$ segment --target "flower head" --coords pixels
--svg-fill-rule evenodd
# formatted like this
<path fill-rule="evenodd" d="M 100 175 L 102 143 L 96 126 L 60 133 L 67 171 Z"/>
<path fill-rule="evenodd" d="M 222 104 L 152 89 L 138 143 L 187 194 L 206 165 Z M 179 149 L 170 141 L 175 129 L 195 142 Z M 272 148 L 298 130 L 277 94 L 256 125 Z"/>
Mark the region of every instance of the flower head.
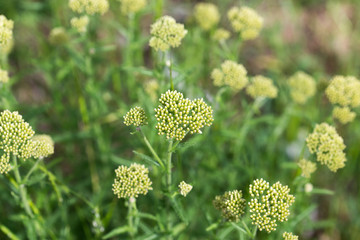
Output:
<path fill-rule="evenodd" d="M 201 99 L 189 100 L 191 99 L 184 98 L 182 93 L 176 91 L 172 91 L 168 90 L 165 94 L 161 94 L 161 96 L 159 100 L 160 104 L 155 110 L 156 114 L 155 116 L 158 122 L 156 126 L 159 135 L 165 135 L 169 139 L 175 138 L 177 140 L 181 141 L 185 136 L 188 133 L 192 134 L 197 133 L 202 133 L 201 130 L 204 126 L 209 126 L 213 123 L 212 108 L 209 106 Z"/>
<path fill-rule="evenodd" d="M 109 5 L 108 0 L 69 0 L 69 6 L 72 10 L 72 11 L 76 12 L 80 14 L 85 13 L 91 15 L 98 13 L 102 15 L 103 14 L 108 11 L 109 7 Z"/>
<path fill-rule="evenodd" d="M 139 194 L 147 195 L 148 190 L 152 190 L 151 186 L 152 182 L 148 176 L 149 170 L 143 165 L 134 163 L 129 166 L 131 167 L 124 166 L 120 166 L 115 170 L 116 176 L 113 186 L 113 190 L 114 194 L 118 196 L 118 198 L 128 198 L 133 197 L 137 198 Z"/>
<path fill-rule="evenodd" d="M 13 48 L 14 44 L 14 40 L 13 39 L 9 40 L 6 44 L 0 44 L 0 57 L 2 56 L 6 56 L 10 53 Z"/>
<path fill-rule="evenodd" d="M 209 30 L 218 23 L 220 19 L 220 15 L 218 9 L 216 5 L 211 3 L 199 3 L 195 5 L 194 12 L 195 19 L 203 30 Z"/>
<path fill-rule="evenodd" d="M 130 110 L 124 117 L 124 124 L 128 126 L 133 125 L 137 127 L 142 126 L 147 124 L 147 117 L 146 117 L 144 109 L 140 107 L 136 107 L 131 109 Z"/>
<path fill-rule="evenodd" d="M 175 48 L 181 44 L 181 40 L 184 38 L 188 31 L 185 29 L 183 24 L 176 23 L 175 19 L 169 16 L 164 16 L 159 19 L 153 24 L 151 26 L 151 30 L 150 32 L 152 36 L 150 40 L 149 45 L 157 51 L 159 50 L 164 51 L 168 50 L 171 47 Z"/>
<path fill-rule="evenodd" d="M 311 97 L 315 94 L 316 90 L 316 83 L 314 79 L 306 73 L 299 71 L 289 78 L 288 83 L 290 87 L 291 92 L 291 96 L 294 101 L 300 104 L 304 104 L 307 100 L 307 99 Z"/>
<path fill-rule="evenodd" d="M 52 139 L 49 135 L 36 135 L 32 137 L 32 141 L 34 142 L 33 157 L 36 158 L 43 158 L 53 154 L 54 152 L 54 143 Z"/>
<path fill-rule="evenodd" d="M 85 33 L 87 31 L 87 27 L 89 23 L 89 17 L 85 15 L 86 16 L 78 17 L 80 18 L 74 17 L 71 20 L 71 26 L 76 29 L 79 33 Z"/>
<path fill-rule="evenodd" d="M 222 41 L 227 40 L 230 36 L 230 32 L 227 30 L 223 28 L 217 28 L 212 37 L 215 41 Z"/>
<path fill-rule="evenodd" d="M 233 28 L 235 32 L 240 32 L 241 36 L 244 40 L 248 40 L 256 38 L 258 36 L 263 25 L 263 19 L 256 12 L 256 11 L 248 7 L 244 7 L 240 8 L 236 7 L 232 7 L 228 12 L 227 15 L 232 27 Z"/>
<path fill-rule="evenodd" d="M 143 9 L 146 5 L 147 4 L 147 0 L 119 0 L 121 4 L 121 10 L 123 14 L 126 14 L 135 13 Z"/>
<path fill-rule="evenodd" d="M 355 118 L 356 117 L 356 113 L 351 111 L 349 107 L 335 107 L 333 110 L 332 114 L 333 118 L 339 120 L 340 123 L 345 124 L 352 122 Z"/>
<path fill-rule="evenodd" d="M 282 236 L 283 236 L 284 240 L 298 240 L 298 236 L 296 235 L 291 234 L 293 233 L 284 232 Z"/>
<path fill-rule="evenodd" d="M 276 87 L 273 84 L 272 80 L 263 76 L 258 75 L 252 78 L 251 84 L 248 86 L 246 90 L 249 95 L 253 98 L 261 97 L 276 98 L 278 91 Z"/>
<path fill-rule="evenodd" d="M 1 112 L 0 119 L 0 148 L 3 152 L 0 162 L 0 174 L 7 173 L 11 168 L 9 162 L 11 153 L 12 154 L 19 157 L 25 160 L 31 157 L 33 152 L 33 142 L 31 139 L 34 133 L 30 125 L 23 120 L 21 115 L 18 114 L 18 112 L 11 112 L 8 110 L 4 110 L 6 111 Z"/>
<path fill-rule="evenodd" d="M 306 140 L 307 146 L 310 152 L 311 153 L 315 153 L 317 157 L 317 161 L 328 166 L 331 171 L 336 172 L 339 168 L 343 168 L 345 166 L 346 158 L 344 151 L 345 147 L 342 137 L 338 135 L 334 127 L 331 126 L 326 123 L 317 124 L 313 132 L 308 136 Z"/>
<path fill-rule="evenodd" d="M 265 230 L 269 232 L 276 230 L 277 225 L 277 221 L 281 222 L 286 221 L 290 213 L 289 208 L 294 202 L 295 198 L 293 195 L 289 194 L 290 190 L 287 186 L 282 185 L 278 182 L 269 187 L 269 183 L 262 179 L 255 179 L 252 185 L 250 183 L 249 191 L 252 198 L 250 202 L 248 203 L 250 208 L 252 223 L 258 227 L 260 231 Z"/>
<path fill-rule="evenodd" d="M 4 15 L 0 15 L 0 47 L 7 45 L 13 38 L 13 29 L 14 23 L 12 20 L 8 20 Z"/>
<path fill-rule="evenodd" d="M 310 175 L 314 172 L 315 172 L 317 168 L 315 163 L 312 162 L 305 159 L 301 159 L 298 163 L 298 166 L 301 168 L 302 172 L 302 176 L 306 178 L 310 178 Z"/>
<path fill-rule="evenodd" d="M 245 205 L 246 205 L 246 201 L 243 197 L 242 192 L 241 190 L 235 190 L 233 191 L 229 191 L 220 196 L 216 196 L 214 201 L 213 199 L 213 204 L 216 209 L 221 211 L 224 218 L 229 221 L 237 222 L 244 213 Z"/>
<path fill-rule="evenodd" d="M 9 80 L 9 76 L 7 71 L 6 70 L 2 70 L 0 67 L 0 83 L 7 83 Z"/>
<path fill-rule="evenodd" d="M 69 41 L 69 37 L 66 31 L 63 27 L 57 27 L 52 29 L 49 35 L 49 42 L 54 45 L 61 45 Z"/>
<path fill-rule="evenodd" d="M 328 98 L 332 104 L 338 104 L 344 107 L 347 106 L 356 107 L 360 106 L 360 81 L 356 78 L 352 76 L 335 76 L 331 81 L 325 92 Z"/>
<path fill-rule="evenodd" d="M 181 181 L 183 182 L 180 182 L 179 187 L 178 185 L 180 194 L 184 196 L 185 197 L 186 197 L 188 193 L 192 190 L 193 186 L 189 184 L 188 185 L 185 181 Z"/>
<path fill-rule="evenodd" d="M 247 84 L 248 83 L 247 72 L 243 65 L 237 63 L 229 60 L 227 60 L 221 64 L 221 69 L 217 68 L 213 70 L 211 74 L 211 78 L 212 78 L 215 86 L 223 86 L 225 85 L 229 86 L 236 91 L 239 91 L 244 88 Z"/>

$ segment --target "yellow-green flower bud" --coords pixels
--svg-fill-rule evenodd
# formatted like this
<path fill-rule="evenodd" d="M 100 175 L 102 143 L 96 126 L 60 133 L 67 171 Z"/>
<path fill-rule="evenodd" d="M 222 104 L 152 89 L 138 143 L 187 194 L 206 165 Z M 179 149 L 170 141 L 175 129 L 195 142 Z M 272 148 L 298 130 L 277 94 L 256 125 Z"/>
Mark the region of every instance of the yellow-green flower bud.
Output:
<path fill-rule="evenodd" d="M 7 71 L 6 70 L 2 70 L 0 67 L 0 83 L 7 83 L 9 80 L 9 76 Z"/>
<path fill-rule="evenodd" d="M 317 124 L 312 134 L 309 135 L 306 140 L 307 146 L 310 152 L 311 153 L 315 153 L 317 157 L 317 161 L 318 161 L 322 164 L 327 165 L 330 170 L 334 172 L 341 168 L 345 166 L 346 159 L 344 151 L 345 147 L 342 137 L 338 135 L 334 127 L 331 126 L 326 123 L 321 124 Z"/>
<path fill-rule="evenodd" d="M 245 205 L 246 205 L 246 201 L 243 197 L 242 192 L 241 190 L 235 190 L 233 191 L 229 191 L 220 196 L 216 196 L 214 200 L 213 199 L 213 204 L 216 209 L 222 212 L 222 216 L 228 221 L 237 222 L 244 213 Z"/>
<path fill-rule="evenodd" d="M 13 29 L 14 23 L 12 20 L 8 20 L 4 15 L 0 15 L 0 47 L 7 45 L 13 38 Z"/>
<path fill-rule="evenodd" d="M 52 139 L 49 135 L 35 135 L 34 137 L 33 135 L 32 141 L 34 142 L 33 157 L 36 158 L 43 158 L 48 157 L 48 156 L 53 154 L 54 152 L 54 143 Z"/>
<path fill-rule="evenodd" d="M 317 168 L 315 163 L 312 162 L 305 159 L 301 159 L 298 163 L 298 165 L 301 169 L 302 173 L 302 176 L 306 178 L 310 178 L 311 174 L 316 171 Z"/>
<path fill-rule="evenodd" d="M 315 95 L 316 89 L 316 83 L 314 79 L 306 73 L 299 71 L 289 78 L 288 83 L 290 87 L 291 96 L 292 98 L 296 103 L 303 104 L 311 97 Z"/>
<path fill-rule="evenodd" d="M 210 126 L 214 120 L 212 115 L 213 111 L 211 107 L 209 106 L 201 99 L 189 100 L 191 99 L 184 98 L 182 93 L 176 91 L 172 91 L 168 90 L 165 94 L 161 94 L 161 96 L 159 100 L 160 104 L 155 110 L 156 114 L 155 116 L 158 122 L 156 126 L 159 135 L 165 135 L 169 139 L 175 139 L 181 141 L 185 136 L 188 133 L 192 134 L 197 133 L 202 133 L 201 130 L 204 126 Z"/>
<path fill-rule="evenodd" d="M 237 63 L 229 60 L 227 60 L 221 64 L 221 69 L 215 68 L 217 69 L 212 70 L 211 77 L 215 86 L 228 86 L 235 91 L 239 91 L 245 87 L 248 83 L 247 71 L 246 70 L 243 65 Z"/>
<path fill-rule="evenodd" d="M 353 121 L 355 119 L 356 115 L 356 113 L 351 111 L 349 107 L 335 107 L 333 110 L 332 114 L 333 118 L 339 120 L 340 123 L 345 124 L 346 124 Z"/>
<path fill-rule="evenodd" d="M 328 98 L 332 104 L 338 104 L 342 106 L 350 106 L 354 108 L 360 106 L 360 81 L 356 78 L 352 76 L 335 76 L 331 81 L 325 92 Z"/>
<path fill-rule="evenodd" d="M 169 16 L 164 16 L 159 19 L 153 24 L 151 26 L 151 30 L 150 32 L 152 36 L 150 40 L 149 45 L 157 51 L 159 50 L 164 51 L 168 50 L 171 46 L 173 48 L 177 47 L 181 44 L 181 40 L 184 38 L 188 31 L 185 29 L 183 24 L 176 23 L 175 19 Z"/>
<path fill-rule="evenodd" d="M 195 5 L 194 10 L 194 15 L 196 20 L 200 26 L 203 30 L 209 30 L 216 25 L 217 25 L 220 19 L 220 15 L 218 9 L 216 5 L 211 3 L 199 3 Z"/>
<path fill-rule="evenodd" d="M 131 109 L 130 110 L 124 117 L 124 124 L 128 126 L 133 125 L 137 127 L 142 126 L 147 124 L 147 117 L 146 117 L 144 109 L 140 107 L 136 107 Z"/>
<path fill-rule="evenodd" d="M 34 133 L 30 125 L 23 120 L 21 115 L 18 114 L 18 112 L 11 112 L 8 110 L 4 110 L 6 111 L 1 112 L 0 119 L 0 148 L 3 152 L 0 162 L 0 174 L 7 173 L 11 168 L 9 161 L 11 153 L 12 154 L 19 157 L 25 160 L 32 156 L 33 150 L 34 145 L 31 139 Z"/>
<path fill-rule="evenodd" d="M 284 240 L 298 240 L 298 236 L 296 235 L 291 234 L 293 233 L 284 232 L 282 236 L 283 236 Z"/>
<path fill-rule="evenodd" d="M 109 5 L 108 0 L 69 0 L 69 6 L 72 10 L 73 11 L 82 14 L 82 13 L 86 13 L 90 15 L 92 15 L 96 13 L 103 14 L 108 11 L 109 7 Z"/>
<path fill-rule="evenodd" d="M 132 197 L 137 198 L 139 194 L 147 195 L 148 190 L 152 190 L 152 182 L 148 176 L 149 170 L 143 165 L 133 163 L 130 167 L 124 166 L 120 166 L 115 170 L 116 176 L 113 186 L 113 190 L 114 194 L 118 196 L 118 198 L 128 198 Z"/>
<path fill-rule="evenodd" d="M 257 226 L 260 231 L 265 230 L 268 232 L 275 231 L 277 226 L 277 221 L 282 222 L 286 221 L 290 213 L 289 209 L 291 205 L 295 202 L 295 198 L 293 195 L 289 194 L 290 190 L 287 186 L 283 186 L 278 182 L 269 187 L 269 183 L 262 179 L 256 179 L 249 187 L 249 191 L 252 198 L 248 204 L 250 208 L 250 217 L 252 220 L 252 224 Z"/>
<path fill-rule="evenodd" d="M 138 12 L 144 8 L 145 8 L 146 4 L 147 4 L 147 0 L 119 0 L 121 4 L 121 12 L 124 14 L 129 14 Z"/>
<path fill-rule="evenodd" d="M 54 45 L 61 45 L 67 43 L 69 41 L 69 37 L 66 31 L 63 27 L 57 27 L 52 29 L 49 35 L 49 42 Z"/>
<path fill-rule="evenodd" d="M 0 43 L 0 57 L 2 56 L 6 56 L 12 51 L 14 44 L 14 40 L 13 39 L 9 40 L 6 44 L 1 45 Z"/>
<path fill-rule="evenodd" d="M 179 187 L 178 185 L 180 194 L 184 196 L 185 197 L 186 197 L 188 193 L 192 190 L 193 186 L 189 184 L 188 185 L 185 181 L 181 181 L 183 182 L 180 182 Z"/>
<path fill-rule="evenodd" d="M 278 89 L 273 85 L 273 81 L 270 79 L 260 75 L 252 78 L 252 80 L 250 84 L 247 88 L 246 90 L 249 95 L 253 98 L 261 97 L 276 98 L 278 93 Z"/>
<path fill-rule="evenodd" d="M 230 36 L 230 32 L 227 30 L 223 28 L 218 28 L 214 33 L 212 37 L 215 41 L 223 41 L 227 40 Z"/>
<path fill-rule="evenodd" d="M 85 15 L 86 16 L 78 17 L 80 18 L 75 17 L 71 19 L 71 26 L 76 29 L 79 33 L 85 33 L 87 31 L 87 27 L 89 23 L 89 17 Z"/>
<path fill-rule="evenodd" d="M 262 17 L 259 16 L 256 11 L 248 7 L 244 7 L 240 8 L 236 7 L 232 7 L 228 12 L 227 15 L 232 27 L 235 32 L 240 32 L 242 39 L 247 40 L 253 39 L 257 37 L 258 36 L 263 25 L 263 21 Z"/>

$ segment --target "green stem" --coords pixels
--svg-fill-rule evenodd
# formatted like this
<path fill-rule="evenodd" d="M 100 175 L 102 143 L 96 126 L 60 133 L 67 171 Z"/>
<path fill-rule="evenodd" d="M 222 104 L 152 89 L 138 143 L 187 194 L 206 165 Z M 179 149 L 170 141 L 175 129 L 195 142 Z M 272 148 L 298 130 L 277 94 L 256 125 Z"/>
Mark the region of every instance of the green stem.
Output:
<path fill-rule="evenodd" d="M 42 157 L 38 158 L 37 160 L 27 174 L 24 179 L 24 182 L 28 182 L 27 181 L 33 172 L 37 167 L 38 165 L 43 159 Z"/>
<path fill-rule="evenodd" d="M 141 133 L 141 134 L 146 145 L 150 151 L 157 162 L 161 165 L 162 169 L 165 169 L 164 163 L 163 162 L 157 154 L 155 150 L 153 148 L 145 135 L 142 131 L 141 128 L 139 132 Z"/>
<path fill-rule="evenodd" d="M 168 68 L 169 67 L 170 83 L 170 90 L 173 91 L 174 91 L 174 86 L 173 82 L 172 69 L 171 53 L 169 53 L 169 64 Z"/>
<path fill-rule="evenodd" d="M 169 234 L 169 239 L 172 239 L 170 232 L 171 227 L 170 212 L 171 191 L 171 187 L 172 179 L 171 173 L 172 163 L 171 164 L 172 152 L 173 140 L 172 138 L 169 142 L 168 150 L 167 155 L 167 161 L 166 165 L 167 165 L 166 177 L 166 181 L 168 196 L 169 198 L 167 204 L 167 230 Z"/>
<path fill-rule="evenodd" d="M 27 214 L 32 218 L 34 217 L 27 198 L 26 188 L 22 181 L 20 173 L 18 167 L 17 160 L 16 156 L 13 156 L 14 171 L 15 177 L 16 180 L 19 185 L 19 191 L 22 203 L 23 203 L 23 206 Z"/>
<path fill-rule="evenodd" d="M 135 220 L 137 213 L 136 202 L 136 198 L 132 197 L 130 197 L 128 203 L 128 219 L 129 233 L 132 239 L 134 239 L 135 235 L 137 231 L 135 224 Z"/>
<path fill-rule="evenodd" d="M 244 226 L 247 233 L 249 237 L 253 238 L 253 235 L 250 230 L 246 224 L 243 219 L 241 221 L 243 225 Z"/>

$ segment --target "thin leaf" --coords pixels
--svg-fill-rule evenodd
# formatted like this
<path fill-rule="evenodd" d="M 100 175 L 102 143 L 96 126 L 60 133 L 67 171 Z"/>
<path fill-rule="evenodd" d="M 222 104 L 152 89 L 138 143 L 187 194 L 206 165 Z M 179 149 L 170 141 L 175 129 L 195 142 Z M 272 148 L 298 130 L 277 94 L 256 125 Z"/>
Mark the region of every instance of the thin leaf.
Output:
<path fill-rule="evenodd" d="M 19 240 L 19 238 L 9 229 L 5 226 L 4 225 L 0 225 L 0 229 L 9 239 L 14 240 Z"/>
<path fill-rule="evenodd" d="M 129 231 L 129 227 L 127 225 L 125 226 L 119 227 L 113 230 L 104 236 L 103 237 L 102 239 L 107 239 L 121 234 L 125 233 Z"/>
<path fill-rule="evenodd" d="M 133 153 L 137 155 L 143 160 L 144 160 L 150 164 L 157 165 L 155 166 L 160 166 L 157 162 L 150 157 L 144 154 L 140 153 L 136 151 L 133 151 Z"/>

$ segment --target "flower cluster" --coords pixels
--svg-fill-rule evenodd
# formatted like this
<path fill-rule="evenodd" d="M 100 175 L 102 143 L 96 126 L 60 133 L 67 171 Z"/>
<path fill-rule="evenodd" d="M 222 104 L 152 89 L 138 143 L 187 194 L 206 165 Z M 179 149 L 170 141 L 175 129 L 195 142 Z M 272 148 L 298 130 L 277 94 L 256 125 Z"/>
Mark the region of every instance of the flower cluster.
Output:
<path fill-rule="evenodd" d="M 3 152 L 0 162 L 0 174 L 7 173 L 11 168 L 9 162 L 11 154 L 18 156 L 24 160 L 25 160 L 31 157 L 33 152 L 33 143 L 31 139 L 34 134 L 34 132 L 29 124 L 24 121 L 21 115 L 18 114 L 18 112 L 11 112 L 6 110 L 1 113 L 0 118 L 0 148 Z"/>
<path fill-rule="evenodd" d="M 13 26 L 14 24 L 12 20 L 8 20 L 4 15 L 0 15 L 0 47 L 5 46 L 10 42 L 12 41 L 13 37 Z"/>
<path fill-rule="evenodd" d="M 180 182 L 179 187 L 178 185 L 180 194 L 184 196 L 185 197 L 186 197 L 188 193 L 192 190 L 193 186 L 189 184 L 188 185 L 185 181 L 181 181 L 183 182 Z"/>
<path fill-rule="evenodd" d="M 298 72 L 297 72 L 287 80 L 290 87 L 291 96 L 292 98 L 296 103 L 303 104 L 307 101 L 307 99 L 315 95 L 316 89 L 316 83 L 314 79 L 306 73 L 300 71 Z"/>
<path fill-rule="evenodd" d="M 344 107 L 346 106 L 350 106 L 354 108 L 360 106 L 360 81 L 356 78 L 352 76 L 346 76 L 348 77 L 340 76 L 335 76 L 331 81 L 325 92 L 328 98 L 332 104 L 338 104 Z"/>
<path fill-rule="evenodd" d="M 253 39 L 257 37 L 258 36 L 263 25 L 263 20 L 256 12 L 256 11 L 248 7 L 244 7 L 240 8 L 236 7 L 233 7 L 228 11 L 227 15 L 230 22 L 235 32 L 240 32 L 242 39 L 247 40 Z"/>
<path fill-rule="evenodd" d="M 155 79 L 151 79 L 145 83 L 145 91 L 150 97 L 153 101 L 157 100 L 158 94 L 159 84 L 157 80 Z"/>
<path fill-rule="evenodd" d="M 89 23 L 89 17 L 85 15 L 86 16 L 78 17 L 80 18 L 74 17 L 72 18 L 70 22 L 72 27 L 76 29 L 79 33 L 83 33 L 87 31 L 87 27 Z"/>
<path fill-rule="evenodd" d="M 212 37 L 215 41 L 223 41 L 227 40 L 230 36 L 230 32 L 223 28 L 218 28 L 214 33 Z"/>
<path fill-rule="evenodd" d="M 151 186 L 152 182 L 148 176 L 149 170 L 143 165 L 133 163 L 130 167 L 124 166 L 120 166 L 115 170 L 116 176 L 113 186 L 113 190 L 114 194 L 118 196 L 118 198 L 128 198 L 133 197 L 137 198 L 139 194 L 147 195 L 148 190 L 152 190 Z"/>
<path fill-rule="evenodd" d="M 108 11 L 109 7 L 109 5 L 108 0 L 69 0 L 69 6 L 72 10 L 73 11 L 81 14 L 84 13 L 91 15 L 95 14 L 96 13 L 103 14 Z"/>
<path fill-rule="evenodd" d="M 346 158 L 344 151 L 345 147 L 342 137 L 338 135 L 335 128 L 331 126 L 326 123 L 321 124 L 317 124 L 312 134 L 309 135 L 306 140 L 308 149 L 311 153 L 315 153 L 317 157 L 317 161 L 328 166 L 331 171 L 336 172 L 339 168 L 343 168 L 345 166 Z"/>
<path fill-rule="evenodd" d="M 286 221 L 290 213 L 289 208 L 295 201 L 295 197 L 289 194 L 290 190 L 287 186 L 283 186 L 278 182 L 274 184 L 270 187 L 268 182 L 262 179 L 255 179 L 252 185 L 250 183 L 249 191 L 252 198 L 250 202 L 248 203 L 250 208 L 252 223 L 258 227 L 260 231 L 265 230 L 269 232 L 276 230 L 277 225 L 276 223 L 277 221 L 281 222 Z"/>
<path fill-rule="evenodd" d="M 274 86 L 272 80 L 263 76 L 258 75 L 252 78 L 251 84 L 248 86 L 246 90 L 249 95 L 253 98 L 261 97 L 276 98 L 278 93 L 278 89 Z"/>
<path fill-rule="evenodd" d="M 240 91 L 242 89 L 247 85 L 248 81 L 247 72 L 244 66 L 235 62 L 228 60 L 227 60 L 221 64 L 221 69 L 217 68 L 213 70 L 211 74 L 211 78 L 212 78 L 215 86 L 222 86 L 226 85 L 229 86 L 236 91 Z"/>
<path fill-rule="evenodd" d="M 169 16 L 164 16 L 159 19 L 153 24 L 151 26 L 151 30 L 150 32 L 152 36 L 150 40 L 149 45 L 157 51 L 159 50 L 164 51 L 168 50 L 171 47 L 175 48 L 181 44 L 181 40 L 184 38 L 188 31 L 185 29 L 183 24 L 176 23 L 175 19 Z"/>
<path fill-rule="evenodd" d="M 204 126 L 209 126 L 213 123 L 213 118 L 212 114 L 213 112 L 212 108 L 205 103 L 203 99 L 199 99 L 191 100 L 187 98 L 184 98 L 182 93 L 176 91 L 172 91 L 168 90 L 165 94 L 161 94 L 161 96 L 159 100 L 160 104 L 155 110 L 156 114 L 155 116 L 158 122 L 156 126 L 159 135 L 165 135 L 169 139 L 175 138 L 177 140 L 181 141 L 185 136 L 188 133 L 192 134 L 197 133 L 202 133 L 201 130 Z"/>
<path fill-rule="evenodd" d="M 222 215 L 226 220 L 235 222 L 239 221 L 240 217 L 244 214 L 245 204 L 246 206 L 246 201 L 243 197 L 242 192 L 241 190 L 235 190 L 233 191 L 229 191 L 220 196 L 216 196 L 214 200 L 213 199 L 213 204 L 216 209 L 222 212 Z"/>
<path fill-rule="evenodd" d="M 33 150 L 33 154 L 32 154 L 34 158 L 43 158 L 53 154 L 54 152 L 54 143 L 52 139 L 49 135 L 36 135 L 32 137 L 32 140 L 34 144 Z"/>
<path fill-rule="evenodd" d="M 209 30 L 216 25 L 217 25 L 220 19 L 220 15 L 217 6 L 211 3 L 199 3 L 195 5 L 194 12 L 195 19 L 203 30 Z"/>
<path fill-rule="evenodd" d="M 121 10 L 123 14 L 128 14 L 135 13 L 141 10 L 146 6 L 147 2 L 147 0 L 119 0 L 121 4 Z"/>
<path fill-rule="evenodd" d="M 49 35 L 49 42 L 54 45 L 61 45 L 69 41 L 69 37 L 66 31 L 63 27 L 57 27 L 52 29 Z"/>
<path fill-rule="evenodd" d="M 345 124 L 346 124 L 353 121 L 355 119 L 356 115 L 356 113 L 351 111 L 349 107 L 338 107 L 338 106 L 334 108 L 332 114 L 333 118 L 339 120 L 340 123 Z"/>
<path fill-rule="evenodd" d="M 293 233 L 284 232 L 282 236 L 283 236 L 284 240 L 298 240 L 298 236 L 296 235 L 291 234 Z"/>
<path fill-rule="evenodd" d="M 146 117 L 144 109 L 140 107 L 136 107 L 131 109 L 130 110 L 124 117 L 124 124 L 128 126 L 133 125 L 137 127 L 142 126 L 147 124 L 147 117 Z"/>
<path fill-rule="evenodd" d="M 7 71 L 5 70 L 0 69 L 0 83 L 7 83 L 9 80 L 9 76 Z"/>
<path fill-rule="evenodd" d="M 306 178 L 310 178 L 311 174 L 316 171 L 317 168 L 315 163 L 312 162 L 305 159 L 301 159 L 298 163 L 298 165 L 300 168 L 302 172 L 302 176 Z"/>

